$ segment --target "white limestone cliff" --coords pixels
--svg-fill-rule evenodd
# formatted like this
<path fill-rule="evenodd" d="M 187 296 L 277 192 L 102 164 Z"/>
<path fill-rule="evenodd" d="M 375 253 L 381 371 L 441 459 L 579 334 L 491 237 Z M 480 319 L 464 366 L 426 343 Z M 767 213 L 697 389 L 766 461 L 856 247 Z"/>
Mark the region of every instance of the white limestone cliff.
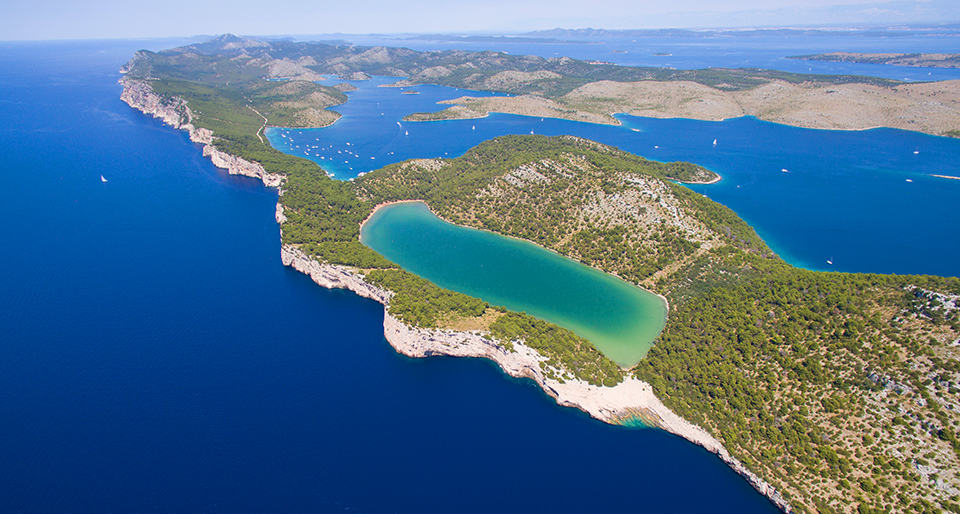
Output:
<path fill-rule="evenodd" d="M 213 134 L 209 129 L 195 127 L 192 123 L 193 116 L 189 108 L 183 100 L 178 98 L 166 98 L 156 93 L 146 81 L 124 77 L 120 81 L 124 88 L 120 99 L 132 107 L 152 116 L 177 129 L 187 130 L 190 140 L 203 146 L 202 152 L 204 156 L 209 157 L 214 165 L 225 170 L 232 175 L 241 175 L 259 179 L 268 187 L 280 187 L 285 177 L 281 174 L 269 173 L 258 163 L 248 161 L 217 149 L 214 142 Z"/>
<path fill-rule="evenodd" d="M 461 331 L 410 327 L 389 313 L 389 301 L 392 294 L 365 281 L 362 274 L 348 267 L 321 263 L 312 259 L 296 248 L 284 245 L 281 249 L 281 259 L 284 264 L 310 276 L 316 284 L 329 288 L 346 288 L 361 296 L 375 300 L 384 305 L 384 336 L 395 350 L 409 357 L 420 358 L 438 355 L 487 358 L 497 363 L 506 374 L 519 378 L 530 378 L 560 405 L 577 408 L 604 422 L 618 424 L 628 419 L 638 418 L 646 424 L 657 427 L 677 435 L 714 453 L 783 511 L 790 512 L 789 504 L 776 490 L 749 470 L 728 452 L 719 441 L 702 428 L 687 421 L 665 406 L 655 395 L 650 385 L 634 377 L 630 377 L 613 387 L 593 385 L 579 379 L 560 381 L 545 376 L 540 364 L 547 358 L 519 341 L 512 341 L 512 351 L 485 333 L 474 331 Z"/>

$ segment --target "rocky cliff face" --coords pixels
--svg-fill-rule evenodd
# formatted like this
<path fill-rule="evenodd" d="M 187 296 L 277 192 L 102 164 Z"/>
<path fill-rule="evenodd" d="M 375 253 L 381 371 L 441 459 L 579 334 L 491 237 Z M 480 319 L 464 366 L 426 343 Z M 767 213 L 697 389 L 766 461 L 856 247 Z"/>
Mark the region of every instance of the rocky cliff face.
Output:
<path fill-rule="evenodd" d="M 344 288 L 385 305 L 384 334 L 388 342 L 399 352 L 410 357 L 426 357 L 436 355 L 486 358 L 496 362 L 509 376 L 528 378 L 535 382 L 560 405 L 578 408 L 604 422 L 618 424 L 629 419 L 638 419 L 684 438 L 716 454 L 783 511 L 790 512 L 790 506 L 778 491 L 751 472 L 727 451 L 718 440 L 701 428 L 685 420 L 666 407 L 654 394 L 650 385 L 632 377 L 613 387 L 595 386 L 579 380 L 568 380 L 563 383 L 545 376 L 540 364 L 547 359 L 518 340 L 512 342 L 512 351 L 485 333 L 411 327 L 389 314 L 389 303 L 393 293 L 366 282 L 362 274 L 348 267 L 318 262 L 294 247 L 285 245 L 281 249 L 281 262 L 307 275 L 317 284 L 329 288 Z M 124 78 L 121 99 L 132 107 L 160 119 L 175 128 L 189 131 L 191 141 L 203 145 L 203 155 L 208 156 L 216 166 L 226 169 L 229 173 L 257 178 L 269 187 L 280 187 L 285 176 L 267 173 L 260 164 L 248 161 L 215 149 L 213 134 L 208 130 L 193 126 L 191 112 L 183 100 L 160 97 L 145 81 Z M 287 220 L 279 199 L 275 216 L 279 225 Z"/>
<path fill-rule="evenodd" d="M 166 98 L 153 91 L 148 82 L 124 77 L 120 81 L 124 88 L 120 99 L 132 107 L 152 116 L 177 129 L 187 130 L 191 141 L 203 145 L 203 155 L 210 158 L 214 165 L 225 170 L 232 175 L 241 175 L 259 179 L 268 187 L 280 187 L 285 177 L 280 174 L 268 173 L 259 163 L 251 162 L 219 150 L 215 146 L 213 133 L 207 129 L 195 127 L 192 123 L 193 116 L 189 108 L 181 98 Z"/>
<path fill-rule="evenodd" d="M 328 288 L 339 288 L 351 290 L 360 296 L 380 302 L 386 306 L 393 294 L 392 292 L 382 289 L 365 281 L 362 275 L 348 267 L 319 262 L 310 258 L 298 249 L 284 244 L 281 248 L 281 260 L 283 264 L 307 275 L 318 285 Z"/>
<path fill-rule="evenodd" d="M 210 144 L 206 144 L 203 148 L 203 155 L 210 158 L 214 165 L 227 170 L 230 175 L 241 175 L 260 179 L 267 187 L 280 187 L 285 177 L 283 175 L 268 173 L 259 163 L 251 162 L 219 150 L 214 146 Z"/>

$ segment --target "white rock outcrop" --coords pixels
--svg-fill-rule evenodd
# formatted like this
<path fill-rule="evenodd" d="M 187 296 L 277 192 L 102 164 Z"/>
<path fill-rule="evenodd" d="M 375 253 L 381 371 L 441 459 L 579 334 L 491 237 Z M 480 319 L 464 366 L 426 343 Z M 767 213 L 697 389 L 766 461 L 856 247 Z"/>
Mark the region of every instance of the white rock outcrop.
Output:
<path fill-rule="evenodd" d="M 251 162 L 219 150 L 215 147 L 213 133 L 207 129 L 195 127 L 192 123 L 193 115 L 184 101 L 179 98 L 166 98 L 156 93 L 146 81 L 124 77 L 119 80 L 123 87 L 120 99 L 134 108 L 159 119 L 170 126 L 187 131 L 191 140 L 203 146 L 202 154 L 210 158 L 214 165 L 225 170 L 232 175 L 240 175 L 260 179 L 267 187 L 280 187 L 285 178 L 282 174 L 268 173 L 259 163 Z"/>
<path fill-rule="evenodd" d="M 419 358 L 439 355 L 486 358 L 496 362 L 503 371 L 512 377 L 532 379 L 560 405 L 577 408 L 604 422 L 615 424 L 634 418 L 677 435 L 714 453 L 741 475 L 757 490 L 785 512 L 790 512 L 789 504 L 774 488 L 754 474 L 728 452 L 719 441 L 705 430 L 681 417 L 665 406 L 655 395 L 650 385 L 631 376 L 613 387 L 597 386 L 578 379 L 561 381 L 545 376 L 540 364 L 547 359 L 535 350 L 518 341 L 512 341 L 512 351 L 488 335 L 480 332 L 421 328 L 408 326 L 390 314 L 389 303 L 392 293 L 366 282 L 360 273 L 348 267 L 321 263 L 310 258 L 298 249 L 286 245 L 281 248 L 282 263 L 308 275 L 315 283 L 328 288 L 346 288 L 361 296 L 375 300 L 384 305 L 384 336 L 396 351 L 410 357 Z"/>

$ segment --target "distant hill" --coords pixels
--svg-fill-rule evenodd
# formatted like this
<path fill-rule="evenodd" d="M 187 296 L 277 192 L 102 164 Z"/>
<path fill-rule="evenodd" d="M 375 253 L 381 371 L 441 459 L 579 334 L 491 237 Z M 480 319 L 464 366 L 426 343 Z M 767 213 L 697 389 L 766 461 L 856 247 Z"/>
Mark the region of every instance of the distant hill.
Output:
<path fill-rule="evenodd" d="M 816 61 L 861 63 L 870 64 L 884 64 L 902 66 L 948 68 L 960 68 L 960 54 L 954 53 L 866 53 L 844 52 L 833 52 L 819 54 L 792 56 L 788 58 Z"/>

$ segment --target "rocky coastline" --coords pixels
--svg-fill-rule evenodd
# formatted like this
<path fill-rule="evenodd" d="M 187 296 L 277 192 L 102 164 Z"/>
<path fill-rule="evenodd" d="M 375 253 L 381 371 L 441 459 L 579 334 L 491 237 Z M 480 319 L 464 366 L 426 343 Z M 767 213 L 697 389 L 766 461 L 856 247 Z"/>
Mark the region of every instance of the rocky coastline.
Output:
<path fill-rule="evenodd" d="M 268 187 L 280 187 L 285 177 L 279 174 L 268 173 L 259 163 L 251 162 L 222 151 L 216 148 L 212 131 L 192 125 L 193 116 L 189 108 L 182 99 L 166 99 L 155 92 L 146 81 L 121 77 L 120 82 L 123 87 L 120 99 L 137 110 L 157 118 L 176 129 L 187 130 L 191 141 L 202 146 L 202 154 L 210 159 L 214 165 L 225 170 L 232 175 L 241 175 L 259 179 Z"/>
<path fill-rule="evenodd" d="M 628 420 L 639 419 L 645 424 L 671 432 L 714 453 L 783 511 L 790 512 L 790 506 L 778 491 L 750 471 L 727 451 L 719 441 L 700 427 L 687 421 L 665 406 L 654 394 L 650 385 L 631 376 L 614 387 L 596 386 L 580 380 L 559 381 L 545 376 L 539 364 L 546 359 L 535 350 L 518 341 L 512 341 L 513 351 L 508 351 L 504 345 L 480 332 L 409 327 L 389 313 L 389 301 L 392 294 L 365 281 L 360 273 L 347 267 L 321 263 L 312 259 L 296 248 L 284 245 L 280 251 L 283 264 L 307 275 L 317 284 L 329 288 L 344 288 L 384 304 L 384 336 L 396 351 L 409 357 L 418 358 L 440 355 L 459 357 L 477 357 L 491 359 L 507 374 L 513 377 L 531 379 L 560 405 L 577 408 L 604 422 L 618 425 Z"/>
<path fill-rule="evenodd" d="M 665 406 L 655 395 L 650 385 L 631 376 L 614 387 L 596 386 L 580 380 L 559 381 L 545 376 L 540 363 L 546 359 L 535 350 L 518 341 L 512 341 L 512 352 L 503 344 L 481 332 L 421 328 L 408 326 L 390 314 L 389 305 L 392 293 L 367 282 L 357 269 L 315 261 L 294 246 L 282 245 L 281 260 L 283 264 L 309 276 L 316 284 L 329 288 L 343 288 L 384 305 L 384 336 L 393 348 L 404 355 L 417 358 L 438 355 L 487 358 L 495 362 L 509 376 L 532 379 L 561 406 L 575 407 L 604 422 L 615 424 L 638 419 L 647 425 L 668 431 L 704 448 L 718 456 L 782 511 L 791 512 L 791 507 L 778 491 L 748 469 L 728 452 L 719 441 L 702 428 L 687 421 Z M 211 131 L 193 126 L 191 113 L 183 99 L 164 98 L 153 91 L 148 82 L 124 77 L 119 80 L 123 87 L 121 99 L 133 108 L 152 116 L 177 129 L 186 130 L 192 142 L 202 145 L 203 155 L 230 174 L 247 176 L 260 180 L 268 187 L 282 187 L 285 176 L 266 172 L 261 165 L 218 150 Z M 275 216 L 279 225 L 285 221 L 281 189 Z"/>

